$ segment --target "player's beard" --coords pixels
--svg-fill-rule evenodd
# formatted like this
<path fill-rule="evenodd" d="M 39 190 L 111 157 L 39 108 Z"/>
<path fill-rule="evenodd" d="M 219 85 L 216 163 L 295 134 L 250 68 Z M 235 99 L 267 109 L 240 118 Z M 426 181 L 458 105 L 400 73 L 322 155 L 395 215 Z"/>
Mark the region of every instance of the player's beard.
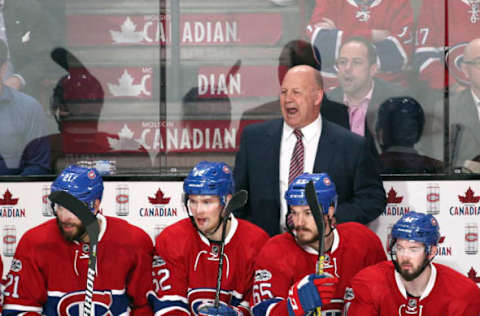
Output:
<path fill-rule="evenodd" d="M 71 232 L 66 232 L 63 228 L 62 224 L 58 218 L 58 216 L 56 220 L 56 221 L 62 235 L 68 242 L 77 241 L 81 241 L 82 237 L 85 235 L 86 231 L 86 227 L 82 224 L 70 224 L 76 227 L 76 231 L 69 233 Z"/>
<path fill-rule="evenodd" d="M 317 234 L 312 234 L 314 233 L 310 230 L 303 227 L 295 227 L 294 232 L 294 234 L 299 245 L 307 245 L 311 244 L 315 242 L 318 242 L 319 238 L 318 232 Z M 301 234 L 298 233 L 303 231 L 307 232 L 311 232 L 310 237 L 301 237 Z"/>
<path fill-rule="evenodd" d="M 411 272 L 405 271 L 407 270 L 402 269 L 401 264 L 400 265 L 396 259 L 394 262 L 394 264 L 397 271 L 402 277 L 405 281 L 411 281 L 415 279 L 422 273 L 429 263 L 427 256 L 425 256 L 424 259 L 419 267 Z"/>

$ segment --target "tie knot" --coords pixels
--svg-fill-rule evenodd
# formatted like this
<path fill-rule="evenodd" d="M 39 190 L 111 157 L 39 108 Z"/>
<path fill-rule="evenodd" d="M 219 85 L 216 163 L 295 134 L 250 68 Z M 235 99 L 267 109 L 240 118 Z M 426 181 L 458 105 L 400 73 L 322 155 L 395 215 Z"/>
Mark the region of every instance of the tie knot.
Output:
<path fill-rule="evenodd" d="M 301 131 L 302 130 L 296 129 L 294 131 L 295 137 L 296 135 L 297 140 L 301 139 L 303 135 Z"/>

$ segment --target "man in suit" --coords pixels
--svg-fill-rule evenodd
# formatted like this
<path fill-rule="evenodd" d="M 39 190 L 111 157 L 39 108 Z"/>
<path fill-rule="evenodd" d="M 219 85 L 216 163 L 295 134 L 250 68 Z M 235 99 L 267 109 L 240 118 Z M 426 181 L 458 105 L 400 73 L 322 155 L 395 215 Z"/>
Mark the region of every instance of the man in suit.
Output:
<path fill-rule="evenodd" d="M 480 121 L 479 117 L 480 101 L 480 37 L 473 40 L 466 46 L 462 63 L 462 70 L 470 83 L 469 88 L 454 96 L 450 101 L 450 118 L 451 162 L 453 168 L 460 168 L 465 167 L 473 169 L 467 166 L 480 154 Z"/>
<path fill-rule="evenodd" d="M 386 204 L 385 192 L 378 171 L 378 161 L 362 137 L 354 134 L 345 129 L 322 118 L 320 109 L 324 95 L 321 73 L 309 66 L 301 65 L 292 68 L 288 71 L 282 83 L 280 99 L 280 103 L 283 119 L 276 119 L 248 126 L 243 130 L 239 151 L 236 156 L 234 176 L 237 190 L 246 189 L 249 193 L 249 201 L 243 209 L 237 211 L 237 216 L 249 219 L 272 235 L 278 234 L 285 226 L 287 206 L 280 202 L 289 183 L 291 159 L 297 142 L 301 139 L 304 145 L 303 172 L 328 173 L 337 186 L 338 198 L 337 221 L 342 222 L 355 221 L 366 224 L 376 218 L 383 210 Z M 295 141 L 297 130 L 301 131 L 302 136 Z"/>
<path fill-rule="evenodd" d="M 334 101 L 345 104 L 347 106 L 338 106 L 334 104 L 326 105 L 324 110 L 330 112 L 336 113 L 335 121 L 347 126 L 353 132 L 363 136 L 367 136 L 371 135 L 375 140 L 375 144 L 379 152 L 378 140 L 375 134 L 375 128 L 378 110 L 381 104 L 387 99 L 394 96 L 404 96 L 411 95 L 407 89 L 399 85 L 388 82 L 378 78 L 374 78 L 377 72 L 377 57 L 374 46 L 367 40 L 361 37 L 353 37 L 345 41 L 341 47 L 336 64 L 340 86 L 332 90 L 328 93 L 328 97 Z M 336 110 L 332 109 L 336 106 Z"/>

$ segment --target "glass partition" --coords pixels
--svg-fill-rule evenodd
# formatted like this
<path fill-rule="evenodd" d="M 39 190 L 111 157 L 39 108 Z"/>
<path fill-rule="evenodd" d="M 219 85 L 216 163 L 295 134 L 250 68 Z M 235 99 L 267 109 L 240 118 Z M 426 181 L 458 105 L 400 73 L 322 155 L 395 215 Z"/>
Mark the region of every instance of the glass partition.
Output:
<path fill-rule="evenodd" d="M 472 39 L 480 37 L 480 4 L 476 1 L 447 1 L 395 0 L 243 0 L 156 0 L 115 1 L 99 0 L 42 0 L 26 5 L 24 1 L 6 1 L 3 5 L 3 38 L 7 38 L 9 59 L 5 58 L 2 99 L 6 105 L 2 110 L 1 149 L 0 174 L 53 174 L 72 163 L 100 168 L 106 174 L 134 174 L 183 175 L 199 160 L 222 160 L 233 166 L 244 126 L 281 116 L 279 93 L 282 79 L 287 70 L 295 65 L 308 64 L 322 72 L 325 98 L 341 104 L 337 113 L 345 118 L 344 127 L 352 130 L 353 108 L 362 106 L 365 110 L 361 134 L 371 139 L 381 161 L 383 174 L 433 174 L 476 173 L 480 166 L 478 111 L 474 105 L 480 95 L 480 45 L 472 43 L 468 57 L 463 50 Z M 322 113 L 323 118 L 342 124 L 332 114 Z M 18 96 L 16 90 L 32 97 Z"/>

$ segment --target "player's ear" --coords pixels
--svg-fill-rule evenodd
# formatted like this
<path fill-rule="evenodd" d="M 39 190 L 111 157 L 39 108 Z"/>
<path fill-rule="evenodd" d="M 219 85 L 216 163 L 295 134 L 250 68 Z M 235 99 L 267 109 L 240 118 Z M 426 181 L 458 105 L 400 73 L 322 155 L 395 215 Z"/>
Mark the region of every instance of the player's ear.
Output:
<path fill-rule="evenodd" d="M 428 260 L 431 260 L 436 256 L 437 250 L 438 247 L 435 245 L 430 247 L 430 252 L 428 254 Z"/>

